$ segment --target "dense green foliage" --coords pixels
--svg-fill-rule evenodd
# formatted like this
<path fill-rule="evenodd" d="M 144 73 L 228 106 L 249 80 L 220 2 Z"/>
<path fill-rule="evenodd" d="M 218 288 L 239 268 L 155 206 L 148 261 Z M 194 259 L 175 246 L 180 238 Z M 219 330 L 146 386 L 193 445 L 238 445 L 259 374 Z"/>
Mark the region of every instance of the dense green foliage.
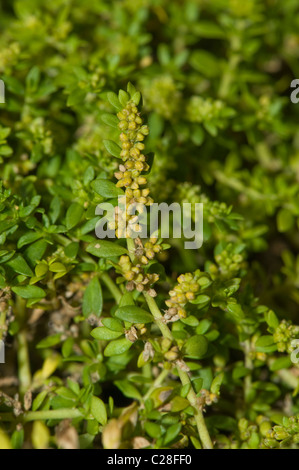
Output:
<path fill-rule="evenodd" d="M 298 106 L 290 102 L 290 82 L 299 76 L 299 9 L 297 0 L 98 0 L 91 2 L 80 0 L 1 0 L 0 5 L 0 77 L 5 83 L 6 99 L 0 109 L 0 337 L 5 343 L 5 364 L 0 364 L 0 448 L 179 448 L 256 448 L 297 447 L 299 440 L 299 372 L 293 353 L 298 338 L 299 276 L 299 157 Z M 200 250 L 184 250 L 184 240 L 153 237 L 139 247 L 131 239 L 97 240 L 95 207 L 106 200 L 115 204 L 117 196 L 123 194 L 149 205 L 153 202 L 204 202 L 204 242 Z"/>

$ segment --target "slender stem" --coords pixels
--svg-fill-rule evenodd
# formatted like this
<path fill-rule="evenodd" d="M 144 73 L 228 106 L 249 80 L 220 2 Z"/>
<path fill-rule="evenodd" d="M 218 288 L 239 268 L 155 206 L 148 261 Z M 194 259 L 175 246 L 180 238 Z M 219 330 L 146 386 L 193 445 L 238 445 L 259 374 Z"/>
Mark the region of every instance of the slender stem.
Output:
<path fill-rule="evenodd" d="M 250 397 L 251 384 L 252 380 L 251 379 L 251 375 L 253 367 L 253 363 L 250 357 L 250 341 L 246 340 L 244 343 L 245 367 L 250 370 L 250 374 L 246 375 L 245 379 L 244 380 L 244 394 L 245 402 L 248 402 Z"/>
<path fill-rule="evenodd" d="M 143 376 L 146 378 L 150 378 L 151 380 L 152 376 L 152 371 L 151 364 L 148 362 L 142 366 L 142 370 Z"/>
<path fill-rule="evenodd" d="M 203 414 L 198 405 L 197 398 L 188 374 L 178 368 L 178 374 L 183 385 L 190 384 L 190 390 L 187 396 L 189 402 L 194 409 L 196 425 L 197 425 L 198 432 L 204 448 L 208 449 L 213 448 L 212 442 L 205 424 Z M 167 325 L 163 321 L 163 316 L 154 299 L 147 292 L 143 292 L 145 299 L 159 329 L 164 337 L 174 341 L 174 339 L 170 330 Z M 135 245 L 133 239 L 127 238 L 127 245 L 130 258 L 133 263 L 135 260 Z M 161 371 L 164 372 L 160 374 L 158 383 L 162 383 L 163 379 L 168 375 L 168 371 Z M 145 396 L 145 400 L 152 392 L 151 387 Z"/>
<path fill-rule="evenodd" d="M 127 247 L 129 252 L 129 256 L 132 262 L 134 263 L 135 261 L 135 244 L 133 239 L 131 238 L 127 238 Z"/>
<path fill-rule="evenodd" d="M 18 347 L 18 351 L 17 355 L 18 359 L 18 364 L 19 386 L 20 396 L 23 397 L 26 392 L 30 387 L 31 383 L 31 378 L 30 361 L 27 340 L 27 331 L 23 326 L 26 320 L 26 300 L 18 296 L 17 295 L 16 302 L 16 307 L 19 320 L 22 328 L 18 334 L 17 339 Z"/>
<path fill-rule="evenodd" d="M 239 54 L 233 53 L 235 54 L 232 54 L 227 65 L 226 71 L 223 75 L 220 85 L 218 94 L 220 98 L 225 99 L 227 96 L 229 92 L 230 88 L 232 82 L 235 77 L 236 69 L 240 61 L 241 56 Z"/>
<path fill-rule="evenodd" d="M 154 390 L 160 385 L 162 384 L 164 380 L 167 376 L 169 374 L 169 370 L 165 369 L 163 369 L 159 375 L 157 377 L 143 398 L 143 401 L 146 401 Z"/>
<path fill-rule="evenodd" d="M 196 394 L 192 386 L 190 378 L 186 371 L 182 371 L 178 366 L 177 370 L 181 381 L 183 385 L 191 384 L 190 390 L 187 395 L 187 399 L 193 408 L 195 413 L 195 419 L 200 438 L 205 449 L 212 449 L 213 445 L 208 431 L 205 422 L 204 417 L 202 412 L 199 408 Z"/>
<path fill-rule="evenodd" d="M 60 409 L 52 410 L 30 411 L 24 414 L 23 418 L 24 422 L 26 422 L 36 420 L 60 419 L 71 419 L 81 417 L 83 416 L 81 412 L 77 409 L 68 409 L 70 408 L 65 409 Z"/>
<path fill-rule="evenodd" d="M 298 390 L 299 386 L 299 378 L 293 374 L 292 374 L 291 370 L 285 369 L 281 369 L 277 371 L 276 372 L 276 373 L 284 383 L 288 386 L 293 389 Z M 269 362 L 270 366 L 273 362 L 273 360 L 270 360 Z"/>
<path fill-rule="evenodd" d="M 19 386 L 20 396 L 23 397 L 26 392 L 30 387 L 31 383 L 31 379 L 30 362 L 28 348 L 26 330 L 23 330 L 18 333 L 18 360 L 19 368 L 18 366 Z"/>
<path fill-rule="evenodd" d="M 116 285 L 107 272 L 103 272 L 102 274 L 101 272 L 100 278 L 104 283 L 108 289 L 109 289 L 115 300 L 117 304 L 119 303 L 122 296 L 122 294 L 118 287 Z"/>
<path fill-rule="evenodd" d="M 269 194 L 263 194 L 252 188 L 247 187 L 245 184 L 236 178 L 231 176 L 227 176 L 223 171 L 217 170 L 213 171 L 213 175 L 220 183 L 225 185 L 241 193 L 243 192 L 247 194 L 251 198 L 254 200 L 259 200 L 264 201 L 269 200 L 274 202 L 278 200 L 278 196 L 275 194 L 267 195 Z"/>
<path fill-rule="evenodd" d="M 163 336 L 173 341 L 173 337 L 171 332 L 168 327 L 163 321 L 163 316 L 160 311 L 153 297 L 149 296 L 148 293 L 144 292 L 144 296 L 147 302 L 149 308 L 152 314 L 155 319 L 158 326 Z"/>
<path fill-rule="evenodd" d="M 206 426 L 202 411 L 199 408 L 195 391 L 194 391 L 189 375 L 184 371 L 177 367 L 178 373 L 181 381 L 183 385 L 190 384 L 190 390 L 187 396 L 188 401 L 194 409 L 196 423 L 199 435 L 204 448 L 209 449 L 214 448 Z M 144 292 L 144 296 L 147 302 L 148 306 L 158 325 L 163 336 L 174 341 L 172 334 L 167 325 L 162 322 L 163 317 L 154 299 Z"/>
<path fill-rule="evenodd" d="M 61 409 L 51 410 L 29 411 L 24 413 L 18 417 L 14 416 L 13 413 L 5 412 L 0 414 L 0 421 L 7 422 L 18 420 L 26 422 L 37 420 L 46 420 L 55 419 L 59 420 L 66 419 L 72 419 L 76 418 L 83 417 L 82 413 L 77 409 L 71 409 L 69 408 L 65 409 Z"/>
<path fill-rule="evenodd" d="M 4 336 L 4 332 L 6 331 L 6 327 L 5 322 L 6 324 L 6 315 L 7 311 L 5 308 L 0 314 L 0 340 L 2 340 Z"/>
<path fill-rule="evenodd" d="M 220 83 L 218 94 L 220 98 L 225 99 L 229 93 L 231 85 L 236 76 L 236 71 L 242 57 L 240 53 L 241 46 L 242 42 L 242 33 L 240 30 L 237 34 L 233 34 L 230 40 L 231 54 L 229 58 L 228 63 L 225 70 Z"/>

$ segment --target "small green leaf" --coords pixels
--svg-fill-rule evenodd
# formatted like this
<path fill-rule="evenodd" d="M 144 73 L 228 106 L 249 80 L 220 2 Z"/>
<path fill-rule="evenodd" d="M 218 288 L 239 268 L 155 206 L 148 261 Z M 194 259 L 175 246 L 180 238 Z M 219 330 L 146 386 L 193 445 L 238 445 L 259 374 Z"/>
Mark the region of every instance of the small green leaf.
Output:
<path fill-rule="evenodd" d="M 219 390 L 224 378 L 224 374 L 223 373 L 219 373 L 213 380 L 211 386 L 211 393 L 218 394 Z"/>
<path fill-rule="evenodd" d="M 114 382 L 115 384 L 123 394 L 124 395 L 129 398 L 140 400 L 141 399 L 141 395 L 137 388 L 127 380 L 118 380 Z"/>
<path fill-rule="evenodd" d="M 101 115 L 101 120 L 106 124 L 114 128 L 117 128 L 118 130 L 118 125 L 119 121 L 117 117 L 115 115 L 107 113 L 105 113 Z"/>
<path fill-rule="evenodd" d="M 31 277 L 34 275 L 32 271 L 25 260 L 21 255 L 16 255 L 15 257 L 6 263 L 9 266 L 17 273 L 22 274 L 26 276 Z"/>
<path fill-rule="evenodd" d="M 114 106 L 119 112 L 122 108 L 122 107 L 117 96 L 114 92 L 108 92 L 107 95 L 108 100 L 112 106 Z"/>
<path fill-rule="evenodd" d="M 283 369 L 288 369 L 292 364 L 291 358 L 289 356 L 285 356 L 283 357 L 282 357 L 275 359 L 273 363 L 271 363 L 270 368 L 271 371 L 275 371 Z"/>
<path fill-rule="evenodd" d="M 164 439 L 164 444 L 166 445 L 168 444 L 176 438 L 180 432 L 182 426 L 181 423 L 177 423 L 168 427 Z"/>
<path fill-rule="evenodd" d="M 207 319 L 204 319 L 200 321 L 198 326 L 196 328 L 196 333 L 201 335 L 206 333 L 209 329 L 212 323 L 211 321 Z"/>
<path fill-rule="evenodd" d="M 53 225 L 56 221 L 59 216 L 61 208 L 61 201 L 58 196 L 55 196 L 52 200 L 50 205 L 49 214 L 50 219 Z"/>
<path fill-rule="evenodd" d="M 155 438 L 159 438 L 162 434 L 163 430 L 161 426 L 161 425 L 148 421 L 147 421 L 144 426 L 146 432 L 150 437 Z"/>
<path fill-rule="evenodd" d="M 56 273 L 61 273 L 66 272 L 66 268 L 62 263 L 58 262 L 55 262 L 49 265 L 49 271 Z"/>
<path fill-rule="evenodd" d="M 202 335 L 194 335 L 187 340 L 184 346 L 184 348 L 186 356 L 191 357 L 189 358 L 199 359 L 205 355 L 207 351 L 208 346 L 208 342 L 206 338 Z"/>
<path fill-rule="evenodd" d="M 275 343 L 272 335 L 263 335 L 265 336 L 260 336 L 257 340 L 255 344 L 256 348 L 257 351 L 266 353 L 268 352 L 272 352 L 276 351 L 277 347 Z"/>
<path fill-rule="evenodd" d="M 103 401 L 99 398 L 95 396 L 91 397 L 91 402 L 90 411 L 93 416 L 100 424 L 104 426 L 107 422 L 107 414 L 106 407 Z"/>
<path fill-rule="evenodd" d="M 64 342 L 62 346 L 62 354 L 64 358 L 65 358 L 69 357 L 72 352 L 74 343 L 74 338 L 70 337 L 64 341 Z"/>
<path fill-rule="evenodd" d="M 129 349 L 130 349 L 133 343 L 125 338 L 121 338 L 123 339 L 118 339 L 110 342 L 106 347 L 104 351 L 104 355 L 107 357 L 118 355 L 119 355 L 125 352 Z"/>
<path fill-rule="evenodd" d="M 38 240 L 32 244 L 26 249 L 25 254 L 26 252 L 26 257 L 33 263 L 35 263 L 40 260 L 43 256 L 46 250 L 48 245 L 47 241 L 43 240 Z"/>
<path fill-rule="evenodd" d="M 126 107 L 127 104 L 130 99 L 130 97 L 128 93 L 123 90 L 120 89 L 119 92 L 118 97 L 120 104 L 124 107 L 122 108 Z"/>
<path fill-rule="evenodd" d="M 49 393 L 48 390 L 43 390 L 45 391 L 40 392 L 33 401 L 32 406 L 32 410 L 35 411 L 39 409 L 48 393 Z"/>
<path fill-rule="evenodd" d="M 128 82 L 127 88 L 127 92 L 129 93 L 132 98 L 136 92 L 136 88 L 134 86 L 131 82 Z"/>
<path fill-rule="evenodd" d="M 106 198 L 115 198 L 124 194 L 124 193 L 120 188 L 116 187 L 114 183 L 108 180 L 99 178 L 99 179 L 94 180 L 91 184 L 92 189 L 98 194 Z"/>
<path fill-rule="evenodd" d="M 26 85 L 29 92 L 32 93 L 37 89 L 40 78 L 40 70 L 38 66 L 33 66 L 29 72 L 26 78 Z"/>
<path fill-rule="evenodd" d="M 69 258 L 76 258 L 79 248 L 79 243 L 77 242 L 70 242 L 64 249 L 65 255 Z"/>
<path fill-rule="evenodd" d="M 43 234 L 42 233 L 34 232 L 27 232 L 27 233 L 20 237 L 18 241 L 17 246 L 19 248 L 21 248 L 26 245 L 34 242 L 43 236 Z"/>
<path fill-rule="evenodd" d="M 103 305 L 103 299 L 101 286 L 99 281 L 97 277 L 94 277 L 89 283 L 85 291 L 83 298 L 83 303 L 82 308 L 84 317 L 87 317 L 92 314 L 95 314 L 96 316 L 100 316 L 102 311 Z"/>
<path fill-rule="evenodd" d="M 121 322 L 115 318 L 107 317 L 108 318 L 103 318 L 102 321 L 103 325 L 109 329 L 117 332 L 123 332 L 123 326 Z"/>
<path fill-rule="evenodd" d="M 83 208 L 79 203 L 75 202 L 69 206 L 69 207 L 66 214 L 66 224 L 67 230 L 69 230 L 76 226 L 80 221 L 83 213 L 84 212 Z"/>
<path fill-rule="evenodd" d="M 94 167 L 90 166 L 85 170 L 83 177 L 83 184 L 86 186 L 94 179 L 95 175 L 95 171 Z"/>
<path fill-rule="evenodd" d="M 239 367 L 235 367 L 233 370 L 232 376 L 234 380 L 237 380 L 246 376 L 250 373 L 250 370 L 247 368 L 243 366 L 237 366 Z"/>
<path fill-rule="evenodd" d="M 154 319 L 152 315 L 146 311 L 137 306 L 133 305 L 128 305 L 130 306 L 124 306 L 117 309 L 115 313 L 115 316 L 120 319 L 131 323 L 143 324 L 144 323 L 150 323 L 154 321 Z"/>
<path fill-rule="evenodd" d="M 117 158 L 121 158 L 120 155 L 121 149 L 114 141 L 110 140 L 103 140 L 103 143 L 106 149 L 109 153 Z"/>
<path fill-rule="evenodd" d="M 46 295 L 45 291 L 41 288 L 36 286 L 26 285 L 28 286 L 22 286 L 12 287 L 12 291 L 14 292 L 21 297 L 26 299 L 37 298 L 42 298 L 46 296 Z"/>
<path fill-rule="evenodd" d="M 275 313 L 271 310 L 267 312 L 265 316 L 266 321 L 271 328 L 277 328 L 279 324 L 279 321 Z"/>
<path fill-rule="evenodd" d="M 199 306 L 199 308 L 202 308 L 206 306 L 210 301 L 210 297 L 206 295 L 200 294 L 202 295 L 198 295 L 195 299 L 190 302 L 193 304 L 195 304 Z"/>
<path fill-rule="evenodd" d="M 91 337 L 92 335 L 95 339 L 102 340 L 113 340 L 120 337 L 122 334 L 123 336 L 123 331 L 121 332 L 111 330 L 104 326 L 102 327 L 98 327 L 92 330 L 91 333 Z"/>
<path fill-rule="evenodd" d="M 120 256 L 127 253 L 127 249 L 119 245 L 115 242 L 112 242 L 104 240 L 100 240 L 100 241 L 92 243 L 87 246 L 86 251 L 91 254 L 100 258 L 112 258 Z"/>
<path fill-rule="evenodd" d="M 132 101 L 134 102 L 137 107 L 139 103 L 141 98 L 141 93 L 137 91 L 132 97 Z"/>
<path fill-rule="evenodd" d="M 55 334 L 47 337 L 41 340 L 36 346 L 37 349 L 47 348 L 51 347 L 60 343 L 61 341 L 62 334 L 58 333 L 60 334 Z"/>
<path fill-rule="evenodd" d="M 232 315 L 231 316 L 234 320 L 234 321 L 238 322 L 244 318 L 244 314 L 242 309 L 240 305 L 236 303 L 232 303 L 228 302 L 227 307 L 228 312 Z"/>
<path fill-rule="evenodd" d="M 132 293 L 133 292 L 125 292 L 122 296 L 119 303 L 119 307 L 123 307 L 129 305 L 135 305 L 134 299 Z"/>
<path fill-rule="evenodd" d="M 7 145 L 1 145 L 0 148 L 0 155 L 4 156 L 4 157 L 8 156 L 12 154 L 12 148 Z"/>
<path fill-rule="evenodd" d="M 277 227 L 279 232 L 285 232 L 291 229 L 292 229 L 295 220 L 293 214 L 287 209 L 281 208 L 283 209 L 280 209 L 277 215 Z"/>

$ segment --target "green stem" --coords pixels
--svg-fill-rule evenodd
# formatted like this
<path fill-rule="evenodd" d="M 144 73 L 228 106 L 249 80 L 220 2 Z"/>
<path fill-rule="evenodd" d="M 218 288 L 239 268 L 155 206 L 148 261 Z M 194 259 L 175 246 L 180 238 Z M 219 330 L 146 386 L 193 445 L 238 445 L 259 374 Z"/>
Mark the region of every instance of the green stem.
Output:
<path fill-rule="evenodd" d="M 143 398 L 143 401 L 146 401 L 154 390 L 163 383 L 164 379 L 166 378 L 170 371 L 166 369 L 163 369 L 159 375 L 157 377 Z"/>
<path fill-rule="evenodd" d="M 220 83 L 218 94 L 220 98 L 225 99 L 229 94 L 230 88 L 233 81 L 236 77 L 236 71 L 242 57 L 240 53 L 242 42 L 242 31 L 238 31 L 238 33 L 231 36 L 230 41 L 231 54 L 229 58 L 228 63 L 225 70 Z"/>
<path fill-rule="evenodd" d="M 23 326 L 26 320 L 26 300 L 18 296 L 17 295 L 16 302 L 16 308 L 21 329 L 17 336 L 18 350 L 17 355 L 18 359 L 18 363 L 19 389 L 20 395 L 22 398 L 30 387 L 31 383 L 31 378 L 30 361 L 27 340 L 27 331 Z"/>
<path fill-rule="evenodd" d="M 6 331 L 6 315 L 7 311 L 6 309 L 0 313 L 0 340 L 2 340 L 4 336 L 4 332 Z"/>
<path fill-rule="evenodd" d="M 199 435 L 204 448 L 209 449 L 214 448 L 206 426 L 202 411 L 199 408 L 195 391 L 194 391 L 189 375 L 184 371 L 177 367 L 178 373 L 181 381 L 183 385 L 190 384 L 190 390 L 187 396 L 187 398 L 194 410 L 196 423 Z M 163 316 L 160 311 L 154 299 L 145 292 L 144 296 L 147 302 L 149 308 L 163 336 L 173 341 L 174 341 L 172 334 L 167 325 L 162 322 Z"/>
<path fill-rule="evenodd" d="M 267 201 L 272 201 L 273 204 L 278 202 L 278 196 L 275 194 L 263 194 L 252 188 L 250 188 L 245 184 L 236 178 L 232 176 L 228 176 L 220 170 L 213 171 L 213 175 L 216 179 L 220 183 L 227 186 L 236 191 L 240 193 L 244 193 L 254 200 Z"/>
<path fill-rule="evenodd" d="M 228 96 L 230 89 L 231 84 L 235 77 L 235 75 L 236 69 L 240 61 L 241 57 L 239 54 L 233 53 L 230 58 L 225 72 L 223 75 L 220 85 L 218 94 L 220 98 L 224 99 Z"/>
<path fill-rule="evenodd" d="M 181 381 L 183 385 L 191 385 L 190 389 L 187 395 L 187 399 L 193 408 L 195 413 L 195 419 L 200 438 L 204 448 L 207 449 L 212 449 L 213 445 L 208 431 L 205 422 L 204 417 L 202 412 L 199 408 L 196 394 L 194 390 L 189 376 L 186 371 L 182 371 L 178 366 L 177 370 Z"/>
<path fill-rule="evenodd" d="M 59 419 L 57 420 L 66 419 L 71 419 L 81 417 L 83 417 L 82 413 L 77 409 L 68 409 L 70 408 L 65 409 L 61 409 L 51 410 L 31 411 L 24 413 L 23 418 L 24 422 L 32 421 L 34 420 L 38 420 Z"/>
<path fill-rule="evenodd" d="M 299 386 L 299 379 L 297 376 L 293 375 L 291 371 L 287 369 L 281 369 L 276 372 L 276 373 L 286 385 L 293 389 L 298 390 Z M 275 360 L 270 360 L 269 362 L 270 366 L 274 361 Z"/>
<path fill-rule="evenodd" d="M 142 366 L 142 372 L 144 377 L 147 378 L 151 379 L 152 377 L 152 371 L 151 364 L 148 362 Z"/>
<path fill-rule="evenodd" d="M 82 413 L 77 409 L 71 409 L 69 408 L 65 409 L 61 408 L 63 409 L 50 410 L 30 411 L 26 412 L 17 418 L 11 413 L 6 412 L 4 413 L 0 413 L 0 421 L 7 422 L 14 421 L 18 419 L 24 422 L 27 422 L 37 420 L 46 420 L 55 419 L 59 420 L 66 419 L 72 419 L 80 417 L 83 417 Z"/>
<path fill-rule="evenodd" d="M 131 238 L 127 238 L 127 246 L 130 258 L 133 263 L 135 262 L 135 244 L 133 239 Z"/>
<path fill-rule="evenodd" d="M 150 295 L 146 292 L 143 293 L 149 308 L 163 336 L 173 341 L 173 337 L 171 332 L 168 327 L 163 321 L 163 316 L 160 311 L 153 297 L 149 296 Z"/>
<path fill-rule="evenodd" d="M 20 395 L 22 398 L 30 387 L 31 383 L 31 377 L 30 362 L 28 349 L 27 338 L 27 334 L 26 330 L 23 330 L 18 333 L 18 362 L 19 368 L 18 366 L 19 386 Z"/>
<path fill-rule="evenodd" d="M 190 390 L 187 396 L 189 402 L 194 409 L 196 423 L 199 435 L 204 448 L 209 449 L 213 448 L 212 442 L 205 424 L 203 414 L 198 405 L 197 398 L 188 374 L 178 368 L 178 374 L 183 385 L 190 384 Z M 170 330 L 167 325 L 163 321 L 163 316 L 154 299 L 147 292 L 143 292 L 144 297 L 157 325 L 159 328 L 164 338 L 174 341 L 174 339 Z M 127 245 L 130 258 L 133 263 L 135 260 L 135 244 L 133 239 L 127 238 Z M 169 371 L 163 371 L 157 379 L 159 385 L 167 375 Z M 152 392 L 151 387 L 144 398 L 146 399 Z"/>
<path fill-rule="evenodd" d="M 59 243 L 63 246 L 66 246 L 71 242 L 70 239 L 60 234 L 53 234 L 53 238 Z"/>
<path fill-rule="evenodd" d="M 251 372 L 253 368 L 253 364 L 251 359 L 250 356 L 250 342 L 251 341 L 247 340 L 245 341 L 244 350 L 245 359 L 244 363 L 246 368 L 250 370 L 250 374 L 246 375 L 245 379 L 244 380 L 244 396 L 246 404 L 249 401 L 252 381 L 251 378 Z"/>
<path fill-rule="evenodd" d="M 100 279 L 102 280 L 113 296 L 117 304 L 119 303 L 122 296 L 122 294 L 118 287 L 116 286 L 114 282 L 111 278 L 107 272 L 104 272 L 100 274 Z"/>

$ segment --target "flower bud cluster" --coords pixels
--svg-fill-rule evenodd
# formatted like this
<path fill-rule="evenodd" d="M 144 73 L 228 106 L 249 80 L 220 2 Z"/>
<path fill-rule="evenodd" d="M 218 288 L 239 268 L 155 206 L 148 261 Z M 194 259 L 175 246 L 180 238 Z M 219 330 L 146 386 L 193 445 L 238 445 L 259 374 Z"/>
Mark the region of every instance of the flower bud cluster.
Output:
<path fill-rule="evenodd" d="M 215 201 L 211 201 L 205 193 L 201 193 L 201 189 L 199 185 L 193 185 L 189 182 L 183 182 L 178 185 L 177 190 L 178 199 L 183 203 L 189 203 L 193 204 L 198 203 L 203 203 L 204 213 L 205 220 L 206 220 L 210 223 L 214 223 L 218 219 L 223 219 L 227 217 L 231 212 L 232 208 L 223 202 Z"/>
<path fill-rule="evenodd" d="M 198 400 L 199 408 L 204 410 L 205 406 L 209 406 L 213 404 L 213 403 L 217 403 L 218 399 L 218 395 L 209 391 L 210 390 L 205 389 L 201 389 L 200 392 L 200 397 L 199 395 Z"/>
<path fill-rule="evenodd" d="M 151 236 L 148 241 L 146 241 L 143 245 L 139 237 L 138 236 L 135 240 L 135 249 L 134 254 L 140 264 L 147 265 L 151 259 L 152 261 L 156 255 L 156 254 L 160 253 L 163 249 L 157 237 L 153 236 Z"/>
<path fill-rule="evenodd" d="M 148 170 L 150 166 L 146 162 L 146 157 L 143 153 L 145 146 L 143 142 L 149 131 L 148 126 L 144 125 L 136 104 L 132 101 L 128 101 L 127 105 L 117 114 L 119 121 L 118 126 L 121 131 L 120 137 L 121 145 L 121 150 L 120 155 L 123 162 L 114 174 L 118 181 L 115 185 L 120 188 L 124 188 L 125 194 L 124 204 L 126 209 L 116 211 L 115 216 L 115 224 L 116 234 L 118 238 L 125 236 L 130 237 L 132 231 L 138 232 L 139 229 L 137 221 L 139 216 L 129 214 L 128 207 L 133 205 L 139 213 L 143 213 L 143 206 L 149 206 L 153 203 L 153 199 L 149 196 L 150 190 L 146 187 L 147 179 L 141 173 Z M 127 232 L 124 231 L 127 226 L 128 228 Z"/>
<path fill-rule="evenodd" d="M 272 429 L 267 432 L 266 438 L 263 443 L 267 447 L 274 448 L 287 446 L 288 447 L 296 447 L 299 443 L 299 414 L 288 418 L 284 416 L 282 425 L 275 425 Z"/>
<path fill-rule="evenodd" d="M 192 96 L 186 108 L 187 119 L 192 122 L 212 124 L 214 128 L 224 128 L 227 123 L 227 119 L 232 117 L 234 114 L 234 110 L 226 106 L 224 102 L 220 100 L 213 100 L 210 98 L 205 99 L 199 96 Z"/>
<path fill-rule="evenodd" d="M 242 440 L 241 448 L 260 448 L 261 441 L 263 437 L 265 437 L 271 428 L 271 424 L 269 419 L 263 415 L 259 415 L 256 419 L 255 422 L 251 422 L 244 418 L 241 418 L 238 422 L 239 434 L 241 442 Z"/>
<path fill-rule="evenodd" d="M 151 287 L 159 278 L 158 274 L 154 273 L 152 274 L 144 272 L 143 267 L 139 264 L 133 264 L 128 255 L 124 255 L 120 257 L 119 266 L 124 277 L 127 282 L 126 288 L 130 291 L 134 290 L 135 288 L 140 292 L 146 290 L 150 296 L 154 296 L 156 295 L 155 291 Z"/>
<path fill-rule="evenodd" d="M 273 336 L 274 341 L 277 345 L 278 352 L 287 352 L 290 354 L 293 350 L 291 343 L 293 339 L 297 338 L 299 335 L 299 326 L 294 325 L 290 322 L 283 319 L 275 330 Z"/>
<path fill-rule="evenodd" d="M 246 267 L 246 263 L 242 254 L 237 252 L 236 251 L 237 246 L 229 242 L 221 252 L 215 255 L 215 260 L 217 264 L 213 263 L 209 264 L 209 271 L 214 279 L 216 277 L 227 278 L 231 278 L 237 276 L 240 270 Z"/>
<path fill-rule="evenodd" d="M 185 308 L 184 308 L 188 301 L 194 300 L 200 288 L 198 280 L 200 274 L 201 274 L 199 269 L 193 273 L 188 273 L 180 275 L 177 279 L 179 283 L 169 292 L 170 298 L 165 302 L 169 310 L 166 311 L 165 316 L 166 321 L 175 321 L 181 318 L 185 318 L 187 315 Z"/>
<path fill-rule="evenodd" d="M 162 116 L 166 119 L 171 120 L 175 119 L 177 113 L 177 109 L 179 109 L 181 104 L 181 93 L 178 89 L 177 85 L 173 79 L 170 75 L 161 75 L 146 81 L 143 86 L 145 99 L 147 104 L 147 108 L 154 111 Z"/>

